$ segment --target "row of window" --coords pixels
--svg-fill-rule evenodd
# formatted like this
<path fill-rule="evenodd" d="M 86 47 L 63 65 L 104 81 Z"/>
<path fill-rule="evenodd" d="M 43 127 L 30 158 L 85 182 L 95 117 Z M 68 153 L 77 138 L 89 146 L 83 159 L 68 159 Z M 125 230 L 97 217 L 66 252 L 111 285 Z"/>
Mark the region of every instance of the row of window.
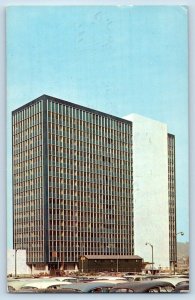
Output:
<path fill-rule="evenodd" d="M 124 124 L 124 122 L 122 126 L 118 125 L 118 127 L 116 122 L 116 126 L 112 127 L 108 126 L 104 126 L 102 122 L 99 123 L 99 124 L 91 122 L 87 120 L 82 120 L 71 117 L 70 117 L 63 115 L 57 115 L 53 114 L 49 116 L 48 117 L 48 127 L 53 131 L 59 130 L 61 131 L 66 128 L 70 128 L 74 130 L 75 129 L 85 131 L 85 132 L 93 130 L 95 132 L 104 132 L 109 135 L 114 132 L 114 133 L 124 135 L 132 135 L 132 125 L 130 124 Z"/>
<path fill-rule="evenodd" d="M 30 158 L 31 159 L 40 159 L 41 156 L 42 158 L 42 151 L 40 150 L 30 155 L 23 156 L 23 157 L 18 164 L 14 165 L 13 167 L 16 169 L 20 167 L 20 171 L 19 173 L 24 171 L 26 170 L 25 166 L 25 162 L 28 162 Z M 16 173 L 18 173 L 17 171 Z"/>
<path fill-rule="evenodd" d="M 49 145 L 49 153 L 52 157 L 61 159 L 64 155 L 66 155 L 65 157 L 74 159 L 78 156 L 80 155 L 85 156 L 91 156 L 95 158 L 95 156 L 101 156 L 102 159 L 107 157 L 114 158 L 127 157 L 131 158 L 133 153 L 132 149 L 129 149 L 128 151 L 115 148 L 111 149 L 104 144 L 104 146 L 100 146 L 96 147 L 93 145 L 88 144 L 84 143 L 80 143 L 82 144 L 77 148 L 71 147 L 71 145 L 67 145 L 63 147 L 53 146 L 55 145 Z"/>
<path fill-rule="evenodd" d="M 128 124 L 122 120 L 121 121 L 112 119 L 112 117 L 103 114 L 101 115 L 94 112 L 94 113 L 85 110 L 72 107 L 71 104 L 69 105 L 48 101 L 48 117 L 52 117 L 56 119 L 58 119 L 57 118 L 62 120 L 65 116 L 79 120 L 91 122 L 91 123 L 99 125 L 106 127 L 116 128 L 120 130 L 124 130 L 129 128 L 131 125 L 129 121 L 129 124 Z M 33 104 L 20 111 L 13 114 L 13 124 L 20 122 L 35 116 L 36 117 L 42 112 L 43 106 L 42 100 L 38 102 Z"/>
<path fill-rule="evenodd" d="M 22 111 L 15 112 L 13 115 L 13 121 L 16 122 L 22 120 L 26 118 L 28 118 L 33 115 L 40 112 L 41 110 L 42 112 L 42 108 L 43 106 L 42 101 L 39 101 L 35 103 L 30 105 L 27 107 L 23 109 L 20 110 Z"/>
<path fill-rule="evenodd" d="M 75 108 L 70 106 L 57 103 L 50 101 L 48 101 L 48 117 L 52 117 L 51 116 L 55 119 L 59 119 L 63 120 L 63 119 L 66 115 L 72 119 L 85 121 L 105 127 L 108 127 L 116 129 L 123 131 L 127 130 L 131 125 L 129 121 L 129 124 L 128 124 L 122 120 L 120 121 L 112 119 L 112 117 L 104 115 L 100 115 L 95 113 L 89 112 L 82 109 Z"/>
<path fill-rule="evenodd" d="M 40 133 L 41 133 L 42 127 L 41 129 L 42 121 L 42 117 L 41 115 L 37 115 L 32 118 L 25 120 L 27 121 L 22 121 L 18 123 L 14 124 L 13 129 L 13 134 L 18 136 L 22 137 L 21 140 L 24 140 L 31 137 L 31 135 L 36 135 L 36 131 Z"/>
<path fill-rule="evenodd" d="M 107 144 L 98 142 L 98 140 L 94 140 L 94 142 L 92 143 L 88 140 L 90 139 L 83 138 L 85 139 L 79 140 L 83 142 L 83 145 L 86 144 L 86 148 L 87 152 L 91 152 L 93 148 L 94 149 L 97 148 L 102 147 L 102 150 L 106 150 L 107 147 L 107 150 L 112 151 L 110 150 L 116 151 L 114 150 L 119 150 L 123 152 L 132 153 L 131 148 L 127 147 L 126 144 L 127 143 L 118 143 L 118 144 L 115 148 L 115 145 Z M 60 139 L 56 140 L 48 140 L 48 142 L 49 144 L 54 146 L 63 147 L 67 145 L 68 146 L 65 142 Z"/>

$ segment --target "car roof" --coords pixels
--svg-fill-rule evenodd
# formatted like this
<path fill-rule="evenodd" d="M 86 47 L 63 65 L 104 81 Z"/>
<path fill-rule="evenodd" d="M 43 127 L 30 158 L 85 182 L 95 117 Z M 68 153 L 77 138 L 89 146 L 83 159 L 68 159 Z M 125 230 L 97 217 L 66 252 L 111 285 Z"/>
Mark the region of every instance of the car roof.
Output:
<path fill-rule="evenodd" d="M 169 278 L 173 278 L 172 277 L 171 275 L 158 274 L 156 275 L 145 275 L 144 278 L 145 280 L 149 279 L 153 280 L 154 279 Z"/>
<path fill-rule="evenodd" d="M 121 280 L 126 281 L 126 278 L 122 277 L 112 276 L 98 276 L 98 277 L 94 279 L 99 280 Z"/>
<path fill-rule="evenodd" d="M 184 283 L 182 284 L 181 284 L 175 287 L 174 293 L 175 292 L 183 290 L 189 290 L 189 283 Z"/>
<path fill-rule="evenodd" d="M 117 284 L 113 287 L 111 291 L 115 289 L 131 289 L 135 291 L 142 290 L 150 288 L 154 288 L 159 286 L 163 287 L 164 286 L 170 286 L 174 288 L 174 285 L 169 282 L 157 280 L 153 280 L 151 281 L 135 281 L 127 283 L 121 283 Z"/>
<path fill-rule="evenodd" d="M 39 281 L 31 282 L 24 284 L 21 288 L 21 289 L 30 288 L 39 288 L 37 289 L 47 288 L 51 286 L 59 285 L 59 281 L 54 281 L 51 280 L 47 281 Z M 70 283 L 68 282 L 63 282 L 63 285 L 70 285 Z"/>
<path fill-rule="evenodd" d="M 83 292 L 87 292 L 91 290 L 92 289 L 100 287 L 100 288 L 103 287 L 112 287 L 116 285 L 116 283 L 110 282 L 108 280 L 106 281 L 93 281 L 89 282 L 73 283 L 72 285 L 72 283 L 67 286 L 67 288 L 70 288 L 81 290 Z M 66 290 L 66 287 L 64 287 L 65 288 Z"/>
<path fill-rule="evenodd" d="M 54 277 L 50 277 L 49 279 L 52 280 L 56 280 L 60 281 L 67 280 L 77 280 L 77 278 L 75 277 L 61 276 L 60 277 L 58 276 Z"/>
<path fill-rule="evenodd" d="M 23 285 L 27 284 L 29 282 L 26 280 L 16 280 L 14 281 L 9 281 L 7 284 L 8 286 L 14 288 L 16 290 L 20 289 Z"/>

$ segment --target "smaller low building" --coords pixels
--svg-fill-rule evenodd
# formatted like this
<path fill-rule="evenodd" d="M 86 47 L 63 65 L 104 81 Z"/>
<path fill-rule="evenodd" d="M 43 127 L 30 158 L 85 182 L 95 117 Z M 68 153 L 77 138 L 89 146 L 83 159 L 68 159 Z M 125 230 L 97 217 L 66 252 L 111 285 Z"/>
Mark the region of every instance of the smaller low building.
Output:
<path fill-rule="evenodd" d="M 143 265 L 143 270 L 142 270 L 145 274 L 149 274 L 154 275 L 160 273 L 161 269 L 160 267 L 158 268 L 157 268 L 149 262 L 145 262 Z"/>
<path fill-rule="evenodd" d="M 27 258 L 27 254 L 25 249 L 8 249 L 7 252 L 7 275 L 13 277 L 28 275 L 36 275 L 42 273 L 48 274 L 49 273 L 48 266 L 46 265 L 40 264 L 36 264 L 32 266 L 29 266 L 26 262 Z"/>
<path fill-rule="evenodd" d="M 134 255 L 125 256 L 111 255 L 84 255 L 86 256 L 81 256 L 79 259 L 79 270 L 86 273 L 91 272 L 100 272 L 104 271 L 115 272 L 133 272 L 137 273 L 142 271 L 142 260 L 143 260 L 140 256 Z"/>
<path fill-rule="evenodd" d="M 14 250 L 16 249 L 8 249 L 7 252 L 7 275 L 12 276 L 26 275 L 30 275 L 32 273 L 31 269 L 26 263 L 26 250 L 22 249 Z"/>

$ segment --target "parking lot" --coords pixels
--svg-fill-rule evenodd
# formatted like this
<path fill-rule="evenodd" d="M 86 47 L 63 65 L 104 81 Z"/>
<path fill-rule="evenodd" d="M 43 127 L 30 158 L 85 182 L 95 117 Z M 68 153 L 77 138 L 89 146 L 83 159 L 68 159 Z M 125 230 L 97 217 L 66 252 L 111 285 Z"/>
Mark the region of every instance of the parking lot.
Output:
<path fill-rule="evenodd" d="M 69 276 L 58 276 L 54 277 L 48 276 L 41 276 L 38 278 L 21 278 L 23 277 L 15 278 L 8 278 L 7 280 L 8 292 L 13 293 L 152 293 L 176 293 L 189 292 L 189 275 L 185 275 L 179 274 L 175 275 L 165 274 L 151 275 L 135 274 L 131 275 L 127 274 L 99 274 L 93 275 L 85 274 L 75 275 L 77 274 Z"/>

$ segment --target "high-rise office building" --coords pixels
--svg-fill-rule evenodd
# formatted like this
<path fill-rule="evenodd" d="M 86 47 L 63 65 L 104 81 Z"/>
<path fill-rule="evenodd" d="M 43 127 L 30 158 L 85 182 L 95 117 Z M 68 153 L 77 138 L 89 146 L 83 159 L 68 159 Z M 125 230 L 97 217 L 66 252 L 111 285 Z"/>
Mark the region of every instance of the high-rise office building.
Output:
<path fill-rule="evenodd" d="M 144 258 L 145 261 L 151 262 L 151 250 L 150 245 L 153 245 L 153 259 L 156 268 L 163 267 L 173 266 L 176 261 L 176 201 L 175 178 L 175 137 L 168 133 L 166 124 L 136 114 L 132 114 L 124 118 L 131 121 L 133 125 L 133 152 L 134 202 L 134 249 L 136 254 Z"/>
<path fill-rule="evenodd" d="M 168 134 L 168 189 L 169 209 L 169 253 L 170 265 L 173 269 L 177 262 L 177 249 L 176 230 L 176 180 L 175 159 L 175 139 L 174 135 L 170 134 Z"/>
<path fill-rule="evenodd" d="M 167 133 L 166 125 L 161 123 L 138 116 L 128 120 L 97 111 L 49 96 L 44 95 L 17 109 L 12 113 L 13 139 L 13 221 L 14 230 L 13 235 L 14 249 L 27 249 L 27 263 L 35 269 L 42 270 L 57 268 L 74 269 L 78 262 L 79 257 L 83 255 L 139 255 L 146 260 L 151 261 L 150 249 L 145 246 L 145 242 L 152 242 L 156 251 L 154 256 L 156 265 L 167 266 L 175 259 L 176 252 L 175 169 L 174 136 Z"/>
<path fill-rule="evenodd" d="M 13 206 L 14 228 L 14 249 L 27 249 L 27 263 L 37 269 L 48 267 L 48 269 L 61 267 L 74 269 L 80 255 L 103 255 L 107 254 L 134 255 L 133 191 L 132 130 L 132 122 L 51 97 L 44 95 L 15 110 L 12 115 L 13 127 Z"/>

